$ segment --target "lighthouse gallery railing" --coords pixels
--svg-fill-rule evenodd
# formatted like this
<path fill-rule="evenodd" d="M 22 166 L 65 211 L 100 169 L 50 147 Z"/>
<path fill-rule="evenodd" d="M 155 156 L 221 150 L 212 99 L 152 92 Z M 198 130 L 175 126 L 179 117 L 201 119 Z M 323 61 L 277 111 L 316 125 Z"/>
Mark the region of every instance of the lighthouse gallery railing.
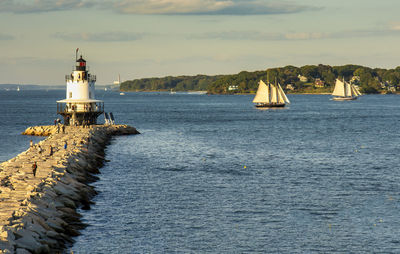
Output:
<path fill-rule="evenodd" d="M 74 80 L 74 77 L 71 75 L 65 75 L 65 80 L 66 82 L 70 82 L 77 81 L 76 77 Z M 96 79 L 96 75 L 88 74 L 88 77 L 87 78 L 88 82 L 96 82 L 97 78 Z"/>
<path fill-rule="evenodd" d="M 103 113 L 104 111 L 104 102 L 99 102 L 95 103 L 86 104 L 66 103 L 57 103 L 57 112 L 58 114 L 65 113 L 83 113 L 90 112 Z"/>

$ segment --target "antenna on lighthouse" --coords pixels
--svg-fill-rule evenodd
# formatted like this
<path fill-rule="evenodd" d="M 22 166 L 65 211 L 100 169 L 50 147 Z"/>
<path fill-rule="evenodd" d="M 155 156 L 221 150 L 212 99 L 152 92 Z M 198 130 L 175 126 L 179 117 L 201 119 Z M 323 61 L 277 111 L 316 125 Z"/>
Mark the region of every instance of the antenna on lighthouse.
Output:
<path fill-rule="evenodd" d="M 76 50 L 76 60 L 77 62 L 77 57 L 79 49 L 78 47 Z"/>

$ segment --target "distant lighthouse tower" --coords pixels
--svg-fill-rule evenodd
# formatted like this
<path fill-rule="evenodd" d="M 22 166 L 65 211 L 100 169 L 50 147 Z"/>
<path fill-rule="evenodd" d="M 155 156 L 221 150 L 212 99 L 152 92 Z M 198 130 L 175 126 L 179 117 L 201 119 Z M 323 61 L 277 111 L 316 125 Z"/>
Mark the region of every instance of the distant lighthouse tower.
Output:
<path fill-rule="evenodd" d="M 66 75 L 66 99 L 57 101 L 57 113 L 63 116 L 65 125 L 89 125 L 96 124 L 97 118 L 100 115 L 104 112 L 104 102 L 100 100 L 95 100 L 95 88 L 96 76 L 90 74 L 86 68 L 86 62 L 81 55 L 78 60 L 78 48 L 76 51 L 76 64 L 75 69 L 70 75 Z"/>

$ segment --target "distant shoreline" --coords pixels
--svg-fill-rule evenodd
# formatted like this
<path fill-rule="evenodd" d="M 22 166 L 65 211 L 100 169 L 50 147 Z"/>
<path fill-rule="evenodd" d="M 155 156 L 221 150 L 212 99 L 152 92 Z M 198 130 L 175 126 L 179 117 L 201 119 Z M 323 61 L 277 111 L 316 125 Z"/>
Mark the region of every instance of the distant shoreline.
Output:
<path fill-rule="evenodd" d="M 187 91 L 174 91 L 174 93 L 198 93 L 212 95 L 255 95 L 255 91 L 254 93 L 208 93 L 207 91 L 201 90 L 189 90 Z M 323 92 L 296 92 L 288 91 L 287 94 L 292 95 L 330 95 L 333 93 Z M 169 93 L 171 92 L 167 90 L 138 90 L 132 91 L 122 90 L 118 92 L 145 92 L 154 93 L 158 92 Z M 390 95 L 399 95 L 400 93 L 372 93 L 370 94 Z"/>

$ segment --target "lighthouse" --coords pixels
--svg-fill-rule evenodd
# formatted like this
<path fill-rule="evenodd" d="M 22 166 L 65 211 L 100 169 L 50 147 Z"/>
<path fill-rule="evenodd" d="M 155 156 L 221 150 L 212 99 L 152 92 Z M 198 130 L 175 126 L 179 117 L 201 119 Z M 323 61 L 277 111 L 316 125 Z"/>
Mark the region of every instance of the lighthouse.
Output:
<path fill-rule="evenodd" d="M 76 126 L 83 125 L 91 125 L 96 124 L 98 116 L 104 112 L 104 102 L 100 100 L 95 100 L 95 87 L 96 77 L 95 75 L 91 75 L 87 69 L 86 62 L 81 55 L 78 60 L 78 48 L 76 51 L 76 64 L 74 69 L 70 75 L 66 75 L 66 99 L 57 101 L 57 113 L 61 115 L 64 119 L 64 124 Z"/>

